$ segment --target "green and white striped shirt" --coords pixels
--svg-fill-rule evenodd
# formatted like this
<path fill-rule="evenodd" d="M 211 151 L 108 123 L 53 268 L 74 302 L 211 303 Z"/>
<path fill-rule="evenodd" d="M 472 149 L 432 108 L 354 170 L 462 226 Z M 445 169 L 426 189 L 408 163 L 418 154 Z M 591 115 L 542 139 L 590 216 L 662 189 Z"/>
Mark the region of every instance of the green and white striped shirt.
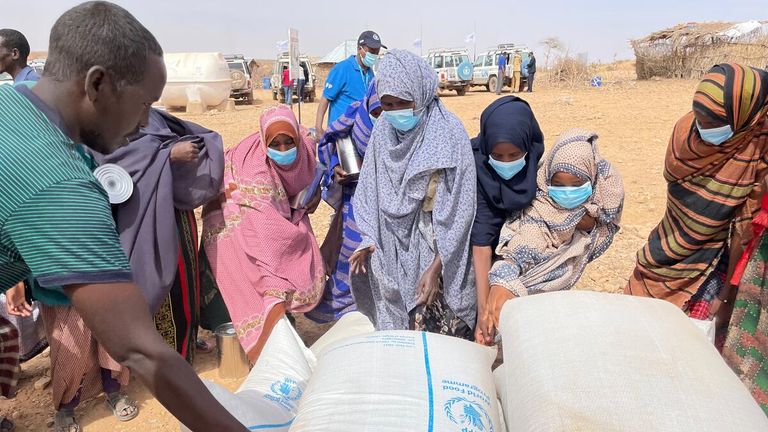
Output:
<path fill-rule="evenodd" d="M 33 104 L 33 93 L 8 85 L 0 87 L 0 293 L 30 276 L 35 278 L 42 289 L 34 292 L 37 299 L 48 304 L 67 304 L 68 300 L 62 290 L 63 286 L 75 284 L 126 282 L 131 281 L 130 266 L 119 241 L 106 192 L 92 174 L 80 148 L 54 124 L 50 108 L 44 113 L 39 99 Z"/>

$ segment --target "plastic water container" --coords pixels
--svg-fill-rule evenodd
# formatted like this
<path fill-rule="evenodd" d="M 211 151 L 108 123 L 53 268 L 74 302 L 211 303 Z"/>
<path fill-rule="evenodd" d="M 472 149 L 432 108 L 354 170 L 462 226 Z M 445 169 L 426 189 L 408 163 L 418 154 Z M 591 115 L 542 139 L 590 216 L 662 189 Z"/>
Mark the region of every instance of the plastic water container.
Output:
<path fill-rule="evenodd" d="M 264 77 L 262 80 L 262 89 L 267 90 L 269 90 L 271 87 L 271 82 L 270 77 Z"/>
<path fill-rule="evenodd" d="M 206 106 L 217 106 L 229 98 L 232 82 L 229 69 L 224 56 L 220 53 L 169 53 L 164 56 L 167 73 L 167 82 L 160 100 L 161 104 L 168 107 L 184 107 L 191 103 L 201 103 Z"/>

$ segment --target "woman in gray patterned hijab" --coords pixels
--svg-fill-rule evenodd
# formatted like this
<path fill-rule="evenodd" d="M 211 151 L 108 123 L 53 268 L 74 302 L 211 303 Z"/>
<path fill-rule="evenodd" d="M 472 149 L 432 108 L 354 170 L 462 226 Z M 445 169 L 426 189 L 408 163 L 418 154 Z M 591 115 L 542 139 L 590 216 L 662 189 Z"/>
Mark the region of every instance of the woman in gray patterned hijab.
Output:
<path fill-rule="evenodd" d="M 409 329 L 429 331 L 472 339 L 476 316 L 476 294 L 470 256 L 470 234 L 476 207 L 476 173 L 471 145 L 466 131 L 456 116 L 449 112 L 437 97 L 437 77 L 435 71 L 420 57 L 404 50 L 392 50 L 380 59 L 377 71 L 378 92 L 384 111 L 373 130 L 353 202 L 355 217 L 362 234 L 362 242 L 350 261 L 352 268 L 352 290 L 359 310 L 371 318 L 377 329 Z"/>

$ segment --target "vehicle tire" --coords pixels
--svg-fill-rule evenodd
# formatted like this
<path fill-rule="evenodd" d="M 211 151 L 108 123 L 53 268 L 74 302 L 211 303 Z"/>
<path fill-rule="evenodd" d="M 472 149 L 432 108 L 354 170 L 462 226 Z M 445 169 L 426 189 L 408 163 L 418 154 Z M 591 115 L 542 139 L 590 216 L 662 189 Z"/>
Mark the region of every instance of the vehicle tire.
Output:
<path fill-rule="evenodd" d="M 241 71 L 237 70 L 233 70 L 230 74 L 231 80 L 232 81 L 231 88 L 234 89 L 241 89 L 245 87 L 247 83 L 247 78 L 245 74 Z"/>
<path fill-rule="evenodd" d="M 253 105 L 254 102 L 253 93 L 249 93 L 248 95 L 247 93 L 244 99 L 244 103 L 247 105 Z"/>
<path fill-rule="evenodd" d="M 488 80 L 488 84 L 486 86 L 489 92 L 494 92 L 496 91 L 498 79 L 495 75 L 491 75 Z"/>
<path fill-rule="evenodd" d="M 315 100 L 315 92 L 313 89 L 311 92 L 310 90 L 308 97 L 307 96 L 308 102 L 313 103 Z"/>
<path fill-rule="evenodd" d="M 278 100 L 278 96 L 276 92 L 273 92 L 272 94 L 273 100 L 276 100 L 274 101 Z"/>
<path fill-rule="evenodd" d="M 456 70 L 457 75 L 460 80 L 467 81 L 472 79 L 473 75 L 473 64 L 468 61 L 460 63 Z"/>
<path fill-rule="evenodd" d="M 457 95 L 459 96 L 463 96 L 466 94 L 469 87 L 469 85 L 467 85 L 467 86 L 459 88 L 456 89 Z"/>

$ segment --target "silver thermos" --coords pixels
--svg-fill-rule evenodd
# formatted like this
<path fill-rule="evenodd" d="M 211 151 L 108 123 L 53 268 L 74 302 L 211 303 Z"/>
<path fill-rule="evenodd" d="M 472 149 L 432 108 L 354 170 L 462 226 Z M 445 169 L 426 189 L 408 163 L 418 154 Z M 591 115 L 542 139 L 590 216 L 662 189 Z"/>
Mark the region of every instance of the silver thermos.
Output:
<path fill-rule="evenodd" d="M 337 153 L 341 167 L 347 174 L 352 175 L 359 174 L 361 166 L 355 146 L 350 137 L 337 139 L 336 144 Z"/>

